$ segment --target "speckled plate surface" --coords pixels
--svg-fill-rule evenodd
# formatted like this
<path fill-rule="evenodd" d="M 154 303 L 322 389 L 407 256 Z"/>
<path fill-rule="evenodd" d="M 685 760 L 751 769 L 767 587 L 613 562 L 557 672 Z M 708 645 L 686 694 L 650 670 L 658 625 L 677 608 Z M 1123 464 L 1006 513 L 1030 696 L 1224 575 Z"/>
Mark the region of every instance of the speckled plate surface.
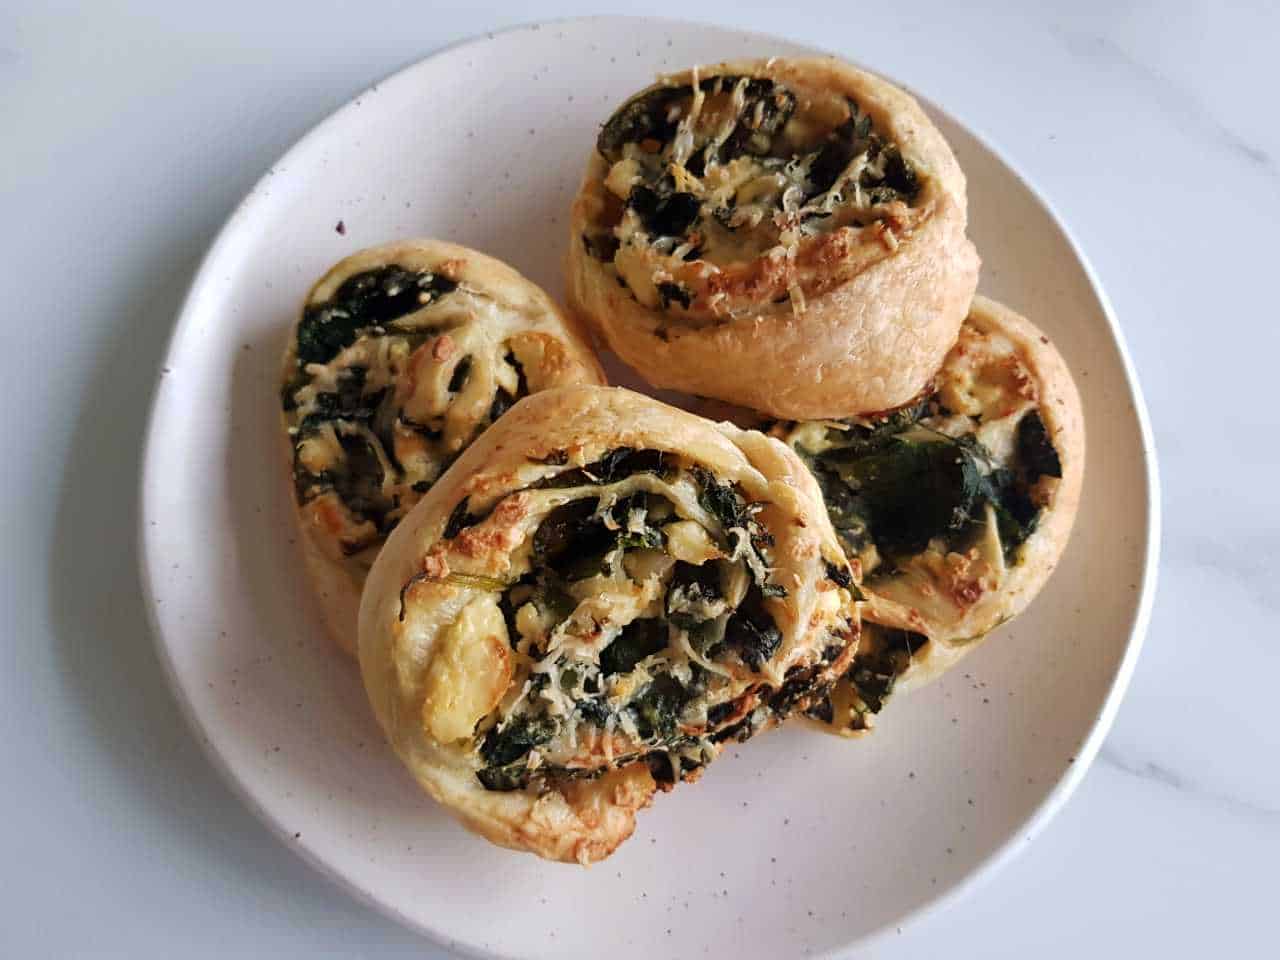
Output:
<path fill-rule="evenodd" d="M 711 27 L 606 18 L 527 27 L 448 49 L 377 84 L 316 128 L 272 168 L 234 213 L 206 258 L 178 321 L 157 390 L 143 474 L 143 570 L 160 650 L 179 698 L 214 761 L 283 840 L 356 894 L 455 949 L 473 955 L 595 957 L 705 956 L 774 957 L 833 953 L 896 926 L 949 897 L 1016 850 L 1065 800 L 1099 745 L 1130 674 L 1150 607 L 1158 522 L 1150 433 L 1119 333 L 1085 262 L 1044 202 L 988 147 L 937 108 L 930 107 L 969 176 L 972 234 L 985 260 L 981 289 L 1027 314 L 1059 343 L 1085 396 L 1089 449 L 1086 487 L 1074 538 L 1054 580 L 1026 614 L 935 686 L 891 703 L 875 736 L 850 743 L 795 725 L 732 750 L 695 787 L 676 789 L 641 817 L 636 836 L 610 860 L 586 871 L 500 850 L 464 832 L 417 789 L 381 741 L 354 667 L 327 644 L 299 568 L 277 410 L 279 359 L 293 314 L 310 282 L 336 260 L 363 246 L 409 235 L 437 235 L 494 253 L 558 295 L 568 206 L 595 130 L 614 104 L 664 70 L 736 56 L 805 52 L 784 41 Z"/>

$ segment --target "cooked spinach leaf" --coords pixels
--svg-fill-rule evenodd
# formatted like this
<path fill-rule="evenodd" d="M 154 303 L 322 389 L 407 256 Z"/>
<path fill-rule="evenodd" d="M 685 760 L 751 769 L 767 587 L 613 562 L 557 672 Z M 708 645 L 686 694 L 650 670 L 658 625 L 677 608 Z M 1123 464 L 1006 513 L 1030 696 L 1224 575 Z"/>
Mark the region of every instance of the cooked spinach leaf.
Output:
<path fill-rule="evenodd" d="M 676 561 L 666 598 L 666 613 L 671 622 L 686 629 L 695 630 L 707 620 L 692 613 L 687 608 L 701 604 L 709 604 L 722 598 L 720 575 L 717 565 L 712 562 L 696 565 L 683 561 Z M 703 654 L 707 655 L 705 638 L 694 637 L 695 643 L 701 646 Z"/>
<path fill-rule="evenodd" d="M 654 140 L 664 144 L 674 135 L 679 119 L 673 116 L 673 108 L 692 95 L 691 86 L 687 86 L 660 87 L 635 95 L 621 106 L 604 125 L 597 139 L 597 151 L 610 162 L 616 162 L 620 156 L 623 144 Z"/>
<path fill-rule="evenodd" d="M 588 698 L 578 702 L 575 707 L 576 713 L 583 721 L 603 729 L 613 713 L 604 701 L 599 699 Z"/>
<path fill-rule="evenodd" d="M 461 358 L 455 366 L 450 378 L 447 389 L 452 393 L 459 392 L 465 384 L 470 372 L 473 363 L 471 355 L 468 355 Z"/>
<path fill-rule="evenodd" d="M 478 517 L 470 514 L 468 510 L 469 498 L 465 497 L 454 507 L 450 514 L 443 532 L 443 539 L 453 539 L 464 529 L 478 522 Z"/>
<path fill-rule="evenodd" d="M 802 710 L 817 699 L 823 697 L 834 683 L 834 679 L 826 674 L 824 665 L 818 664 L 805 667 L 797 664 L 789 669 L 782 685 L 767 700 L 769 710 L 779 719 L 785 719 L 798 710 Z"/>
<path fill-rule="evenodd" d="M 929 642 L 927 637 L 919 633 L 876 625 L 864 630 L 863 642 L 847 676 L 867 710 L 873 714 L 880 712 L 892 692 L 897 679 L 910 665 L 913 656 Z"/>
<path fill-rule="evenodd" d="M 627 707 L 635 717 L 640 736 L 645 740 L 670 738 L 677 732 L 679 713 L 688 699 L 688 693 L 672 675 L 663 673 L 657 676 Z"/>
<path fill-rule="evenodd" d="M 1018 459 L 1026 472 L 1029 483 L 1034 483 L 1039 477 L 1044 475 L 1059 478 L 1063 475 L 1060 457 L 1049 438 L 1045 425 L 1038 411 L 1033 409 L 1022 417 L 1018 424 L 1017 433 L 1017 447 Z"/>
<path fill-rule="evenodd" d="M 619 634 L 599 655 L 601 672 L 607 676 L 631 671 L 642 660 L 666 649 L 668 642 L 668 629 L 665 621 L 659 618 L 636 619 L 625 626 Z"/>
<path fill-rule="evenodd" d="M 337 439 L 344 453 L 344 461 L 334 469 L 312 474 L 300 461 L 301 444 L 295 446 L 293 475 L 296 494 L 301 504 L 328 490 L 333 491 L 354 514 L 372 521 L 382 534 L 393 524 L 386 517 L 396 506 L 396 499 L 385 496 L 381 488 L 383 469 L 381 462 L 364 437 L 336 431 Z M 299 437 L 303 437 L 320 427 L 322 420 L 307 418 L 299 428 Z M 368 544 L 363 542 L 359 544 L 344 545 L 344 549 L 354 554 Z"/>
<path fill-rule="evenodd" d="M 850 116 L 830 133 L 818 151 L 810 167 L 809 178 L 809 188 L 806 199 L 811 199 L 827 192 L 856 156 L 867 149 L 870 143 L 871 124 L 868 116 L 858 117 L 856 104 L 849 100 Z"/>
<path fill-rule="evenodd" d="M 686 309 L 692 303 L 692 295 L 679 284 L 671 282 L 663 282 L 656 285 L 663 310 L 669 308 L 672 302 L 677 302 Z"/>
<path fill-rule="evenodd" d="M 682 237 L 696 221 L 702 203 L 694 194 L 681 192 L 668 192 L 638 183 L 632 190 L 626 204 L 639 216 L 647 231 L 654 236 Z"/>
<path fill-rule="evenodd" d="M 765 595 L 758 585 L 752 584 L 742 603 L 729 618 L 724 638 L 725 645 L 736 652 L 747 666 L 757 671 L 777 650 L 781 643 L 781 633 L 763 604 Z"/>
<path fill-rule="evenodd" d="M 580 579 L 599 571 L 600 560 L 614 545 L 614 536 L 594 514 L 598 504 L 597 498 L 584 498 L 556 507 L 545 516 L 534 533 L 533 542 L 534 555 L 543 566 L 568 580 Z M 592 564 L 596 567 L 591 573 L 583 568 Z"/>
<path fill-rule="evenodd" d="M 853 583 L 853 577 L 847 567 L 825 561 L 824 565 L 827 577 L 829 579 L 840 587 L 847 588 L 851 587 Z"/>
<path fill-rule="evenodd" d="M 895 437 L 918 423 L 933 412 L 933 402 L 926 398 L 914 403 L 874 417 L 870 424 L 859 423 L 850 425 L 847 429 L 830 428 L 828 437 L 835 445 L 817 456 L 825 462 L 836 463 L 855 460 L 886 449 L 895 442 Z M 803 457 L 814 458 L 812 454 L 802 448 L 798 451 Z"/>
<path fill-rule="evenodd" d="M 927 438 L 895 437 L 896 443 L 858 459 L 835 464 L 835 470 L 854 495 L 868 521 L 878 547 L 890 555 L 907 555 L 921 552 L 933 537 L 958 533 L 975 517 L 979 498 L 990 490 L 973 450 L 940 435 Z"/>
<path fill-rule="evenodd" d="M 498 601 L 498 606 L 502 611 L 503 620 L 507 622 L 507 636 L 513 650 L 519 649 L 524 638 L 516 625 L 516 612 L 526 604 L 532 604 L 548 631 L 553 630 L 566 620 L 577 606 L 577 601 L 564 591 L 564 581 L 550 570 L 541 570 L 535 573 L 528 573 L 514 584 L 509 584 Z M 536 658 L 541 654 L 536 646 L 529 651 Z"/>
<path fill-rule="evenodd" d="M 660 529 L 652 527 L 645 527 L 642 531 L 636 532 L 625 530 L 620 531 L 617 538 L 617 544 L 626 549 L 641 548 L 658 549 L 663 547 L 665 542 L 664 536 Z"/>
<path fill-rule="evenodd" d="M 656 450 L 639 450 L 628 447 L 619 447 L 608 452 L 599 460 L 587 465 L 583 470 L 598 478 L 599 483 L 611 483 L 637 472 L 662 472 L 664 453 Z"/>
<path fill-rule="evenodd" d="M 508 410 L 516 403 L 517 397 L 511 394 L 503 388 L 499 388 L 496 392 L 493 402 L 490 407 L 489 416 L 489 421 L 496 421 Z"/>
<path fill-rule="evenodd" d="M 757 584 L 767 596 L 782 597 L 787 595 L 786 588 L 779 584 L 768 583 L 761 573 L 767 566 L 763 551 L 774 542 L 773 536 L 755 517 L 760 506 L 748 502 L 733 485 L 721 481 L 708 470 L 700 466 L 694 466 L 691 470 L 692 476 L 699 486 L 699 504 L 719 521 L 726 535 L 732 530 L 739 529 L 746 532 L 750 548 L 756 552 L 760 563 L 751 567 L 752 576 L 757 579 Z"/>
<path fill-rule="evenodd" d="M 521 789 L 527 785 L 532 775 L 527 766 L 523 764 L 513 764 L 509 766 L 484 768 L 476 772 L 476 776 L 485 789 L 494 792 L 509 792 Z"/>
<path fill-rule="evenodd" d="M 700 466 L 693 466 L 691 472 L 700 489 L 699 502 L 705 510 L 712 514 L 726 531 L 736 527 L 746 528 L 752 519 L 752 513 L 743 497 L 736 492 L 731 484 L 722 482 L 708 470 Z"/>
<path fill-rule="evenodd" d="M 898 147 L 891 145 L 885 148 L 885 162 L 884 185 L 909 200 L 914 199 L 920 188 L 919 179 L 914 169 L 902 155 Z M 897 197 L 883 195 L 877 198 L 878 202 L 884 202 Z M 872 184 L 873 188 L 884 189 Z"/>
<path fill-rule="evenodd" d="M 665 751 L 655 751 L 646 755 L 645 760 L 651 775 L 658 784 L 674 784 L 681 775 L 680 767 L 681 767 L 680 759 Z"/>
<path fill-rule="evenodd" d="M 841 545 L 848 557 L 857 557 L 871 541 L 864 505 L 839 476 L 824 460 L 807 455 L 805 451 L 797 450 L 817 480 L 831 521 Z"/>
<path fill-rule="evenodd" d="M 558 581 L 549 573 L 543 573 L 538 578 L 533 596 L 531 600 L 540 611 L 549 615 L 556 624 L 568 618 L 577 606 L 577 601 L 564 589 L 564 585 Z"/>
<path fill-rule="evenodd" d="M 364 393 L 367 375 L 366 367 L 353 366 L 338 372 L 336 392 L 321 392 L 316 395 L 312 410 L 299 425 L 299 434 L 305 435 L 325 421 L 339 419 L 367 424 L 375 415 L 387 392 L 386 387 L 368 395 Z"/>
<path fill-rule="evenodd" d="M 858 556 L 872 541 L 888 559 L 921 551 L 932 537 L 941 537 L 952 543 L 963 538 L 984 515 L 983 504 L 990 504 L 995 512 L 1002 544 L 1009 558 L 1034 530 L 1041 511 L 1030 501 L 1022 473 L 993 466 L 990 453 L 971 435 L 953 438 L 929 429 L 921 421 L 935 412 L 936 400 L 926 398 L 879 418 L 869 425 L 859 424 L 832 434 L 837 445 L 816 455 L 799 446 L 796 450 L 819 482 L 831 521 L 848 556 Z M 1057 457 L 1051 446 L 1045 451 L 1038 438 L 1038 416 L 1030 423 L 1025 417 L 1019 427 L 1019 446 L 1025 430 L 1027 453 L 1020 452 L 1026 474 L 1033 479 L 1035 469 L 1053 467 Z"/>
<path fill-rule="evenodd" d="M 691 596 L 697 596 L 708 599 L 716 599 L 722 596 L 719 569 L 714 562 L 695 564 L 682 560 L 675 563 L 668 595 L 682 588 Z"/>
<path fill-rule="evenodd" d="M 501 732 L 496 725 L 487 732 L 480 746 L 480 754 L 489 766 L 504 766 L 525 757 L 533 749 L 549 741 L 556 731 L 550 718 L 540 717 L 518 717 L 511 720 Z"/>
<path fill-rule="evenodd" d="M 771 154 L 774 139 L 782 130 L 793 115 L 796 105 L 796 96 L 783 86 L 765 78 L 751 78 L 744 89 L 744 105 L 734 130 L 721 147 L 718 156 L 719 162 L 724 163 L 744 154 L 763 156 Z M 731 78 L 725 78 L 726 86 Z"/>
<path fill-rule="evenodd" d="M 355 341 L 361 330 L 386 324 L 424 307 L 425 302 L 456 290 L 457 283 L 428 271 L 409 271 L 395 264 L 355 274 L 342 283 L 329 300 L 306 306 L 297 329 L 297 354 L 300 364 L 328 362 L 343 349 Z"/>
<path fill-rule="evenodd" d="M 860 175 L 858 183 L 868 194 L 872 203 L 886 203 L 899 199 L 910 202 L 916 197 L 920 186 L 917 174 L 896 145 L 886 143 L 872 128 L 871 117 L 859 112 L 858 104 L 849 99 L 849 117 L 832 131 L 818 151 L 810 167 L 809 184 L 805 199 L 810 200 L 832 189 L 840 175 L 859 154 L 866 153 L 870 161 L 882 160 L 877 166 L 868 166 Z"/>
<path fill-rule="evenodd" d="M 583 233 L 581 237 L 583 245 L 589 255 L 595 259 L 607 263 L 612 262 L 619 249 L 619 242 L 616 236 L 611 232 L 601 232 L 597 233 Z"/>
<path fill-rule="evenodd" d="M 534 484 L 534 488 L 561 488 L 585 485 L 601 485 L 615 482 L 635 473 L 646 472 L 664 474 L 675 464 L 673 458 L 662 451 L 627 447 L 619 447 L 609 451 L 598 460 L 579 468 L 575 468 L 547 478 Z"/>
<path fill-rule="evenodd" d="M 805 715 L 825 723 L 830 724 L 834 722 L 834 709 L 829 694 L 818 699 L 805 711 Z"/>

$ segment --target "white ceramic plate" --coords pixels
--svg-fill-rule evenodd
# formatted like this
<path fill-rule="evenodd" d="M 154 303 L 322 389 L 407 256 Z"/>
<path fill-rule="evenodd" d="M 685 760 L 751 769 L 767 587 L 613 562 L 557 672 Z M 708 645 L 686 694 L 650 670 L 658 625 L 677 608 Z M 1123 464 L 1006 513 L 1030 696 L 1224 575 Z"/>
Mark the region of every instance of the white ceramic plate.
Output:
<path fill-rule="evenodd" d="M 804 53 L 788 42 L 711 27 L 609 17 L 514 30 L 446 50 L 374 86 L 315 129 L 270 170 L 229 220 L 198 273 L 174 333 L 156 395 L 143 474 L 143 565 L 159 646 L 178 696 L 211 755 L 258 813 L 291 845 L 358 895 L 459 951 L 487 956 L 598 956 L 604 943 L 614 959 L 667 955 L 771 957 L 829 953 L 902 923 L 1010 854 L 1060 807 L 1099 745 L 1133 666 L 1152 591 L 1157 520 L 1151 440 L 1124 346 L 1089 269 L 1043 201 L 987 146 L 937 108 L 931 108 L 969 177 L 972 235 L 985 260 L 981 289 L 1031 316 L 1063 349 L 1085 397 L 1089 450 L 1086 488 L 1074 537 L 1055 578 L 1027 613 L 935 686 L 891 703 L 875 736 L 851 743 L 795 725 L 731 751 L 696 785 L 659 798 L 620 853 L 589 871 L 503 851 L 469 835 L 419 792 L 380 739 L 354 666 L 328 646 L 299 570 L 277 408 L 279 359 L 292 318 L 309 284 L 336 260 L 362 247 L 409 235 L 435 235 L 486 250 L 558 295 L 569 202 L 596 131 L 612 107 L 660 71 L 734 56 Z"/>

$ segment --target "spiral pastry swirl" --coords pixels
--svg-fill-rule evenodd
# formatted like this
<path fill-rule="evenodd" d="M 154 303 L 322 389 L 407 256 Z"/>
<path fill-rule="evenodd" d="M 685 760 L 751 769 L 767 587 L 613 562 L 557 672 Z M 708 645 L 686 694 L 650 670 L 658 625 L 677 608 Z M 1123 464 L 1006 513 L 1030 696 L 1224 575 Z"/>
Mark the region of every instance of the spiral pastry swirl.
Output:
<path fill-rule="evenodd" d="M 587 342 L 541 290 L 504 264 L 465 247 L 423 239 L 364 250 L 336 264 L 310 291 L 284 356 L 282 402 L 305 557 L 336 642 L 354 654 L 357 606 L 366 573 L 385 537 L 469 443 L 523 396 L 549 387 L 605 381 Z"/>
<path fill-rule="evenodd" d="M 361 610 L 359 661 L 374 710 L 394 749 L 426 790 L 474 829 L 496 843 L 555 859 L 588 862 L 605 857 L 633 831 L 635 813 L 659 790 L 695 777 L 730 741 L 740 741 L 819 701 L 851 663 L 859 631 L 854 583 L 812 478 L 790 448 L 761 434 L 707 421 L 628 390 L 582 386 L 539 393 L 521 401 L 468 449 L 392 534 L 370 573 Z"/>
<path fill-rule="evenodd" d="M 603 126 L 573 206 L 569 259 L 569 301 L 618 355 L 651 383 L 791 419 L 847 416 L 903 404 L 923 388 L 953 342 L 977 284 L 978 258 L 967 236 L 966 182 L 946 142 L 912 98 L 886 82 L 834 59 L 776 59 L 718 64 L 669 76 L 625 102 Z"/>

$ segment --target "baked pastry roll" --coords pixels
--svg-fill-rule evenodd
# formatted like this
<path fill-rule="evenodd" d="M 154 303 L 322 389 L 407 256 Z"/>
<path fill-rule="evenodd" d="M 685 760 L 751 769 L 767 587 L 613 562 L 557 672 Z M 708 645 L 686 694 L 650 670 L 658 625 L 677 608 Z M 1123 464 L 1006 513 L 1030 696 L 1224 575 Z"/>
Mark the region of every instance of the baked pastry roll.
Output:
<path fill-rule="evenodd" d="M 823 490 L 828 512 L 864 591 L 863 636 L 852 668 L 826 701 L 813 706 L 811 714 L 845 732 L 868 729 L 891 692 L 921 685 L 949 668 L 994 628 L 1022 611 L 1046 582 L 1067 543 L 1079 501 L 1084 465 L 1084 425 L 1078 393 L 1060 354 L 1031 322 L 999 304 L 979 296 L 929 391 L 911 404 L 885 414 L 839 421 L 780 424 L 774 427 L 809 465 Z"/>
<path fill-rule="evenodd" d="M 921 391 L 952 344 L 976 287 L 979 259 L 966 235 L 966 182 L 949 147 L 913 99 L 885 81 L 832 59 L 773 59 L 719 64 L 669 76 L 624 103 L 603 126 L 572 209 L 568 279 L 569 303 L 619 356 L 652 384 L 734 403 L 781 418 L 841 417 L 900 405 Z"/>
<path fill-rule="evenodd" d="M 707 421 L 628 390 L 582 386 L 538 393 L 522 401 L 471 446 L 392 533 L 371 571 L 361 607 L 359 659 L 369 698 L 389 741 L 424 789 L 475 831 L 498 844 L 557 860 L 586 863 L 604 858 L 632 833 L 636 811 L 648 805 L 655 791 L 695 777 L 729 740 L 740 741 L 815 702 L 850 665 L 859 627 L 850 571 L 811 476 L 788 447 L 759 433 Z"/>
<path fill-rule="evenodd" d="M 284 356 L 282 401 L 306 565 L 317 589 L 330 633 L 343 649 L 354 655 L 358 602 L 367 571 L 386 536 L 467 445 L 521 397 L 554 386 L 605 381 L 586 339 L 541 290 L 503 263 L 467 248 L 430 239 L 395 243 L 362 251 L 336 264 L 309 292 Z"/>

